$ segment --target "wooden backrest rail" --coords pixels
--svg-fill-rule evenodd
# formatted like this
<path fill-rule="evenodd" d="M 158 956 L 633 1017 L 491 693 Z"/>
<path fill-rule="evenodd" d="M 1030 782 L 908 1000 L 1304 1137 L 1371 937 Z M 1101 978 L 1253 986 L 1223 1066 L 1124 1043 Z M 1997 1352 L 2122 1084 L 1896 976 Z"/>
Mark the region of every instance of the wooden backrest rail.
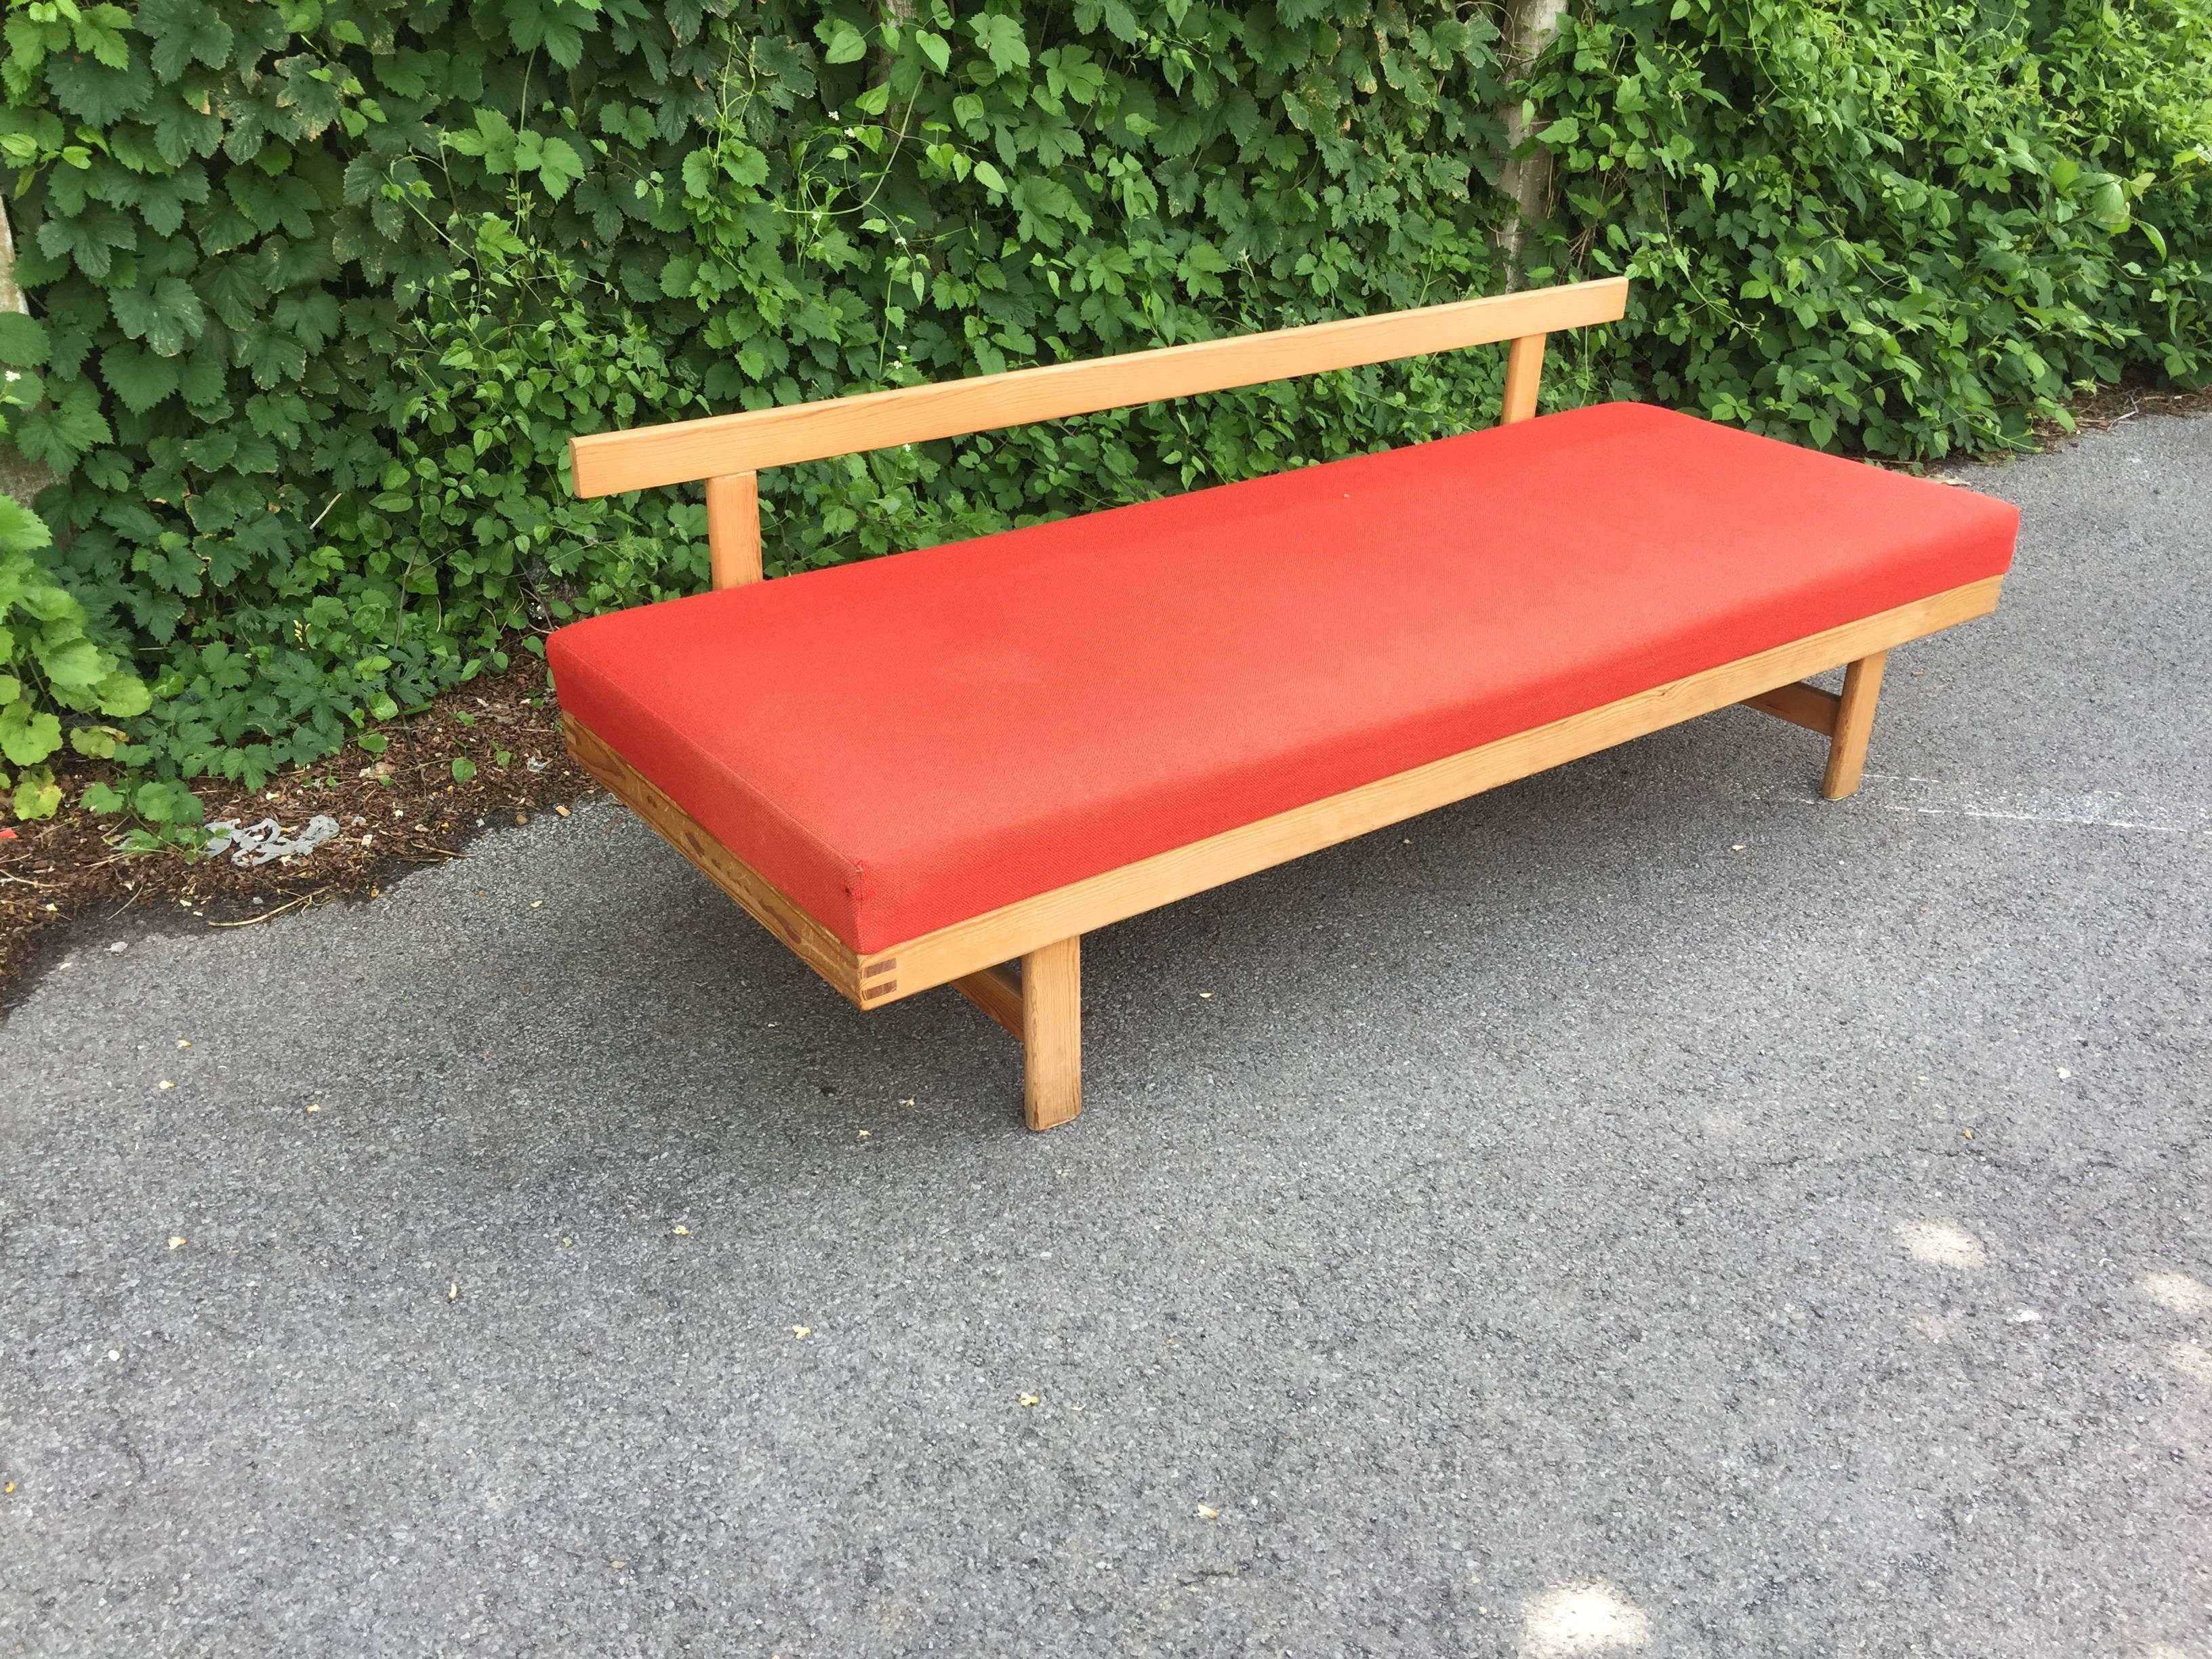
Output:
<path fill-rule="evenodd" d="M 1534 415 L 1546 335 L 1555 331 L 1620 319 L 1626 310 L 1627 280 L 1608 278 L 1311 325 L 571 439 L 572 472 L 577 494 L 587 497 L 705 479 L 715 587 L 759 579 L 760 561 L 756 476 L 760 469 L 1093 412 L 1503 341 L 1510 343 L 1502 421 L 1510 423 Z"/>

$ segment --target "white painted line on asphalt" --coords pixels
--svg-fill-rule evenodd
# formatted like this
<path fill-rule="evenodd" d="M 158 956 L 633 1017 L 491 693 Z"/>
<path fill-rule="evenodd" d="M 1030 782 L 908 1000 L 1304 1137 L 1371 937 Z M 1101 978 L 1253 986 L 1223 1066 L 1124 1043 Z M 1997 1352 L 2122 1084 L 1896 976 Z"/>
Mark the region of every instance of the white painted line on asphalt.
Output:
<path fill-rule="evenodd" d="M 1869 805 L 1893 811 L 2056 824 L 2066 824 L 2184 835 L 2212 832 L 2212 806 L 2187 802 L 2158 800 L 2113 792 L 1988 791 L 1927 777 L 1868 772 L 1861 793 Z M 1807 795 L 1792 799 L 1815 805 L 1826 805 Z"/>

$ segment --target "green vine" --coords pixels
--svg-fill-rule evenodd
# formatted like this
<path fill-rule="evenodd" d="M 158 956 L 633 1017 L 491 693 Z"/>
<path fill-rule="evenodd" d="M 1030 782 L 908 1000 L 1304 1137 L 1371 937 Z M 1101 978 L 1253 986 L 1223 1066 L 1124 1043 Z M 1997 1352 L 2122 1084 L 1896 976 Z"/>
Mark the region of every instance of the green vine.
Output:
<path fill-rule="evenodd" d="M 1597 368 L 1613 392 L 1651 397 L 1778 435 L 1912 458 L 2023 445 L 2034 418 L 2063 418 L 2066 397 L 2135 366 L 2187 383 L 2212 374 L 2212 5 L 2183 0 L 1584 0 L 1529 88 L 1560 174 L 1552 252 L 1569 272 L 1626 271 L 1637 279 L 1630 316 Z"/>

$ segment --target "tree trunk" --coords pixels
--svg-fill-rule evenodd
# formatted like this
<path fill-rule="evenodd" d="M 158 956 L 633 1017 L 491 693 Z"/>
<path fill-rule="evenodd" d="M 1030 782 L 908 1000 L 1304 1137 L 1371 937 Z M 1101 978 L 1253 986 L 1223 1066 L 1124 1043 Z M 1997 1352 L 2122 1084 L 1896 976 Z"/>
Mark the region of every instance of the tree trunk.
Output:
<path fill-rule="evenodd" d="M 1522 104 L 1516 100 L 1498 111 L 1505 130 L 1507 157 L 1501 167 L 1497 188 L 1514 204 L 1514 217 L 1498 232 L 1498 245 L 1505 257 L 1508 288 L 1517 289 L 1524 285 L 1527 245 L 1533 226 L 1547 213 L 1552 171 L 1549 154 L 1540 149 L 1526 157 L 1515 155 L 1538 129 L 1524 120 Z M 1568 0 L 1508 0 L 1508 19 L 1504 33 L 1504 69 L 1511 80 L 1525 77 L 1541 52 L 1556 37 Z"/>
<path fill-rule="evenodd" d="M 22 457 L 11 444 L 0 442 L 0 491 L 27 506 L 38 493 L 58 480 L 51 469 Z M 14 279 L 12 234 L 4 202 L 0 200 L 0 307 L 28 314 L 28 303 Z"/>

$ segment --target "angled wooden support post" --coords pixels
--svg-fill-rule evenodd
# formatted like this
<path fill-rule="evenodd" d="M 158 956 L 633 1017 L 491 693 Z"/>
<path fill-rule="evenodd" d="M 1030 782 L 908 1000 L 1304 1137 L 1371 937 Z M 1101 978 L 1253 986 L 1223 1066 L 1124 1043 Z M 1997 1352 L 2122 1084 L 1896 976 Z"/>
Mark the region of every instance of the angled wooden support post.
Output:
<path fill-rule="evenodd" d="M 1025 1120 L 1030 1130 L 1042 1130 L 1073 1119 L 1081 1110 L 1080 1005 L 1079 939 L 1072 937 L 1026 953 L 1022 958 L 1021 1002 L 1024 1073 Z"/>
<path fill-rule="evenodd" d="M 1859 788 L 1887 653 L 1883 650 L 1850 662 L 1846 669 L 1844 684 L 1838 706 L 1822 793 L 1830 800 L 1845 799 Z"/>
<path fill-rule="evenodd" d="M 709 477 L 706 481 L 707 517 L 712 588 L 720 590 L 757 581 L 763 578 L 762 546 L 756 471 Z"/>

